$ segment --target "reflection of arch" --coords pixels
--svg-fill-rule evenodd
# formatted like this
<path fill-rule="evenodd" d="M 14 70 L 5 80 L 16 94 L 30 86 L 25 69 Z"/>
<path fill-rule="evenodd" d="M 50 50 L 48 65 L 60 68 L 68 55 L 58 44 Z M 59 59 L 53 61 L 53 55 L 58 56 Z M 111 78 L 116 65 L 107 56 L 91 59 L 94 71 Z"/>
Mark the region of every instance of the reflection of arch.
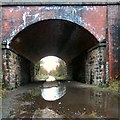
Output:
<path fill-rule="evenodd" d="M 31 25 L 27 27 L 15 36 L 10 44 L 11 48 L 19 54 L 27 58 L 31 61 L 33 62 L 37 62 L 40 59 L 46 56 L 53 55 L 51 56 L 56 56 L 63 59 L 65 62 L 69 62 L 83 52 L 89 49 L 98 43 L 97 39 L 87 30 L 83 28 L 83 27 L 71 22 L 64 20 L 52 19 L 50 20 L 44 20 Z"/>

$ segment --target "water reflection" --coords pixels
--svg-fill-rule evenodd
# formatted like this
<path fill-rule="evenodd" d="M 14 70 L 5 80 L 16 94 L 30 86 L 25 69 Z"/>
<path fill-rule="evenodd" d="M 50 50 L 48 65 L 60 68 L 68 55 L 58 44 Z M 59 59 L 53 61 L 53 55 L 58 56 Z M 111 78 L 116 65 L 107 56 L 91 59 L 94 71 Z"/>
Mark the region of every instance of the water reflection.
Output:
<path fill-rule="evenodd" d="M 29 87 L 29 91 L 27 91 L 23 94 L 18 94 L 18 96 L 15 96 L 15 102 L 11 102 L 13 103 L 12 107 L 10 107 L 11 111 L 10 112 L 10 118 L 33 118 L 33 120 L 36 118 L 68 118 L 72 119 L 77 118 L 83 119 L 81 118 L 96 118 L 101 119 L 108 118 L 118 118 L 119 114 L 119 110 L 118 106 L 119 102 L 119 98 L 120 98 L 118 94 L 111 91 L 104 91 L 96 89 L 97 88 L 88 87 L 85 85 L 81 85 L 83 84 L 74 81 L 68 82 L 61 81 L 61 84 L 57 81 L 54 81 L 50 82 L 45 82 L 44 85 L 42 81 L 38 86 L 31 86 L 31 90 Z M 2 100 L 4 101 L 4 108 L 6 107 L 5 104 L 10 102 L 6 102 L 6 100 Z M 56 86 L 59 89 L 55 89 Z M 9 95 L 11 100 L 12 97 Z M 3 113 L 5 112 L 6 108 Z M 6 116 L 5 113 L 4 116 Z M 113 119 L 112 119 L 110 120 L 115 120 Z"/>
<path fill-rule="evenodd" d="M 63 84 L 57 81 L 51 81 L 49 82 L 45 82 L 41 88 L 41 94 L 42 98 L 48 101 L 54 101 L 59 99 L 65 95 L 66 93 L 66 86 Z"/>

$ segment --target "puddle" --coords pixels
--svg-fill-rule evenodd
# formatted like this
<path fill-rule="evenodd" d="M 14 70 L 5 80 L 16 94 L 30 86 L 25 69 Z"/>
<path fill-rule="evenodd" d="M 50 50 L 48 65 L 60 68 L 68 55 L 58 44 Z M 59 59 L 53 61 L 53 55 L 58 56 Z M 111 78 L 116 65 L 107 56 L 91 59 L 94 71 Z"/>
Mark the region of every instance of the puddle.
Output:
<path fill-rule="evenodd" d="M 66 87 L 64 86 L 65 85 L 59 82 L 55 81 L 56 82 L 46 82 L 44 83 L 42 88 L 40 89 L 41 91 L 41 95 L 45 100 L 50 101 L 54 101 L 59 99 L 65 95 L 66 93 Z"/>
<path fill-rule="evenodd" d="M 81 87 L 81 83 L 71 82 L 57 82 L 53 81 L 48 83 L 41 83 L 31 89 L 27 91 L 23 94 L 19 95 L 15 101 L 13 106 L 9 115 L 10 118 L 118 118 L 119 113 L 118 109 L 118 103 L 119 95 L 113 94 L 109 92 L 105 91 L 96 90 L 92 88 L 86 87 Z"/>

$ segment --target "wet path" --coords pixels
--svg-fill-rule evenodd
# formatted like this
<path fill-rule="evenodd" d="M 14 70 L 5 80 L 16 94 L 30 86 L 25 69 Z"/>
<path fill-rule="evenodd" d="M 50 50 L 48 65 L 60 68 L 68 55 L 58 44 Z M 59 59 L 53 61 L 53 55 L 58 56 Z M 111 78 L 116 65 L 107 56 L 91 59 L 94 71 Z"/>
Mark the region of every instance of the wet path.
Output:
<path fill-rule="evenodd" d="M 24 92 L 17 94 L 14 95 L 14 102 L 11 102 L 12 106 L 10 108 L 10 112 L 8 116 L 10 118 L 118 118 L 118 98 L 119 96 L 110 92 L 105 92 L 98 90 L 93 89 L 95 88 L 90 87 L 86 87 L 86 86 L 76 82 L 50 82 L 48 83 L 40 83 L 36 85 L 33 85 L 28 89 Z M 5 104 L 3 104 L 3 108 L 5 108 Z M 50 88 L 55 88 L 53 89 Z M 3 101 L 4 103 L 4 98 Z"/>

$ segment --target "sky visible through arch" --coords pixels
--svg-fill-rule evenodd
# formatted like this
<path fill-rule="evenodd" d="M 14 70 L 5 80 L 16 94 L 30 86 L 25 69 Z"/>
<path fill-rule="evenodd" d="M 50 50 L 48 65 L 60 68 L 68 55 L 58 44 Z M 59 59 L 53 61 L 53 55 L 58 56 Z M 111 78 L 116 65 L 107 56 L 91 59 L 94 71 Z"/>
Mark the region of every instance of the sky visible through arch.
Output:
<path fill-rule="evenodd" d="M 41 66 L 42 66 L 46 69 L 48 73 L 52 70 L 55 70 L 58 65 L 59 67 L 59 60 L 58 62 L 59 58 L 58 57 L 52 56 L 48 56 L 46 57 L 45 57 L 41 59 L 42 63 Z"/>

